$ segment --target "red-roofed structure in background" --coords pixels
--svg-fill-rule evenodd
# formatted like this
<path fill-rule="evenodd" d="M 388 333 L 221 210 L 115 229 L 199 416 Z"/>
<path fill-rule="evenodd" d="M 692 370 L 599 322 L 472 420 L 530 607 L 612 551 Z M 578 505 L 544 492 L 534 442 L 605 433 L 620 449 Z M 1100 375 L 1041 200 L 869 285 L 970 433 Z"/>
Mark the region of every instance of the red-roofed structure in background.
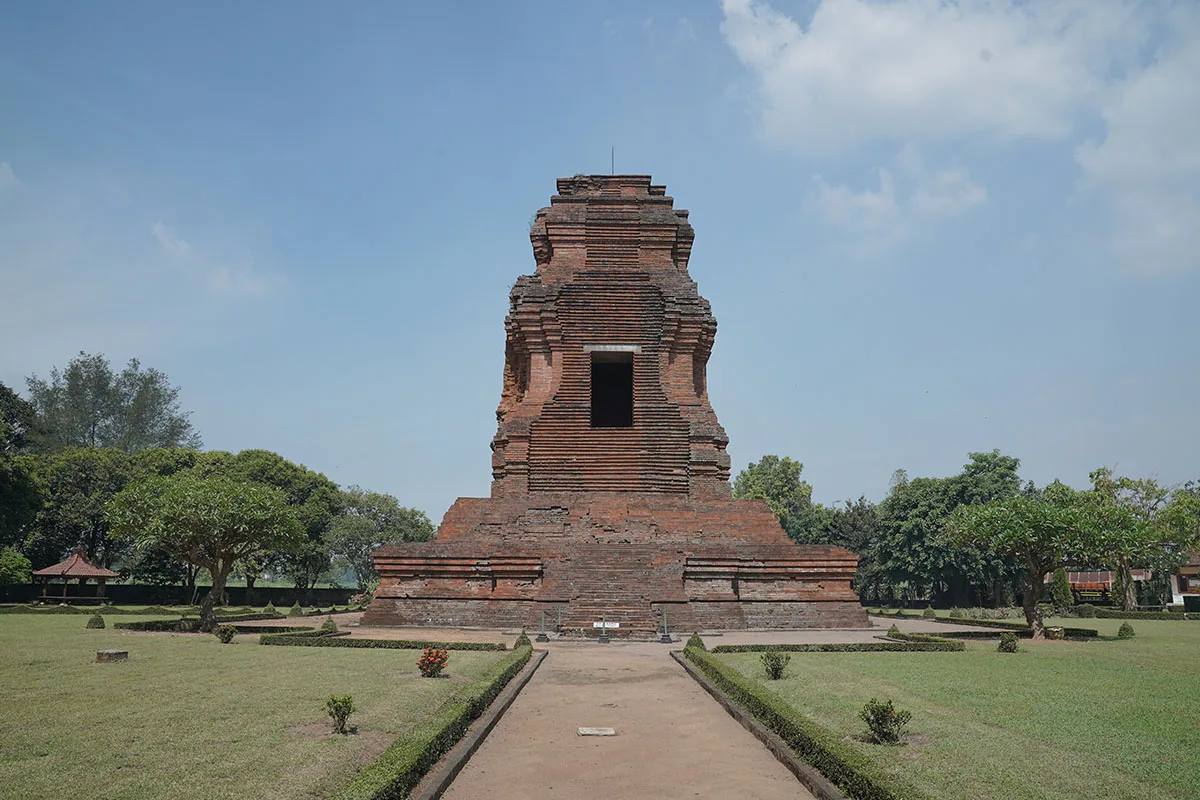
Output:
<path fill-rule="evenodd" d="M 102 600 L 105 595 L 106 579 L 119 577 L 119 573 L 95 565 L 87 559 L 84 547 L 80 544 L 67 559 L 59 563 L 33 572 L 33 576 L 43 581 L 42 600 L 49 599 L 47 594 L 50 581 L 56 578 L 63 580 L 63 591 L 60 600 Z M 92 579 L 97 580 L 97 593 L 92 596 L 75 595 L 68 596 L 68 587 L 71 580 L 78 580 L 80 588 Z"/>

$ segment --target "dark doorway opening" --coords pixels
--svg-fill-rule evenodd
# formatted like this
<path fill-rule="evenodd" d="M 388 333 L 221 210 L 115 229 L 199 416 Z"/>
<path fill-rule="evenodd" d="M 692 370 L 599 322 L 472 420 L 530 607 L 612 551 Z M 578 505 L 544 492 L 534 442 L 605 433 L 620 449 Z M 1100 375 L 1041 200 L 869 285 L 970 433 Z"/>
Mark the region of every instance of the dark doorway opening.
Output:
<path fill-rule="evenodd" d="M 633 428 L 633 352 L 593 352 L 591 367 L 591 424 L 593 428 Z"/>

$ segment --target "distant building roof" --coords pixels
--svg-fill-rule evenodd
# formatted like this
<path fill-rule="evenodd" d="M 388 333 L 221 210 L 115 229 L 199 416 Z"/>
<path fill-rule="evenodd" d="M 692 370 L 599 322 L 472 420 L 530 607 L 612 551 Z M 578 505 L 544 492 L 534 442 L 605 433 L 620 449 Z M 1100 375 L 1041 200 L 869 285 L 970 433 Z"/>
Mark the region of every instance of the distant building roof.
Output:
<path fill-rule="evenodd" d="M 83 546 L 78 546 L 65 561 L 33 572 L 33 576 L 50 577 L 83 578 L 114 578 L 119 577 L 119 573 L 94 565 L 87 559 Z"/>

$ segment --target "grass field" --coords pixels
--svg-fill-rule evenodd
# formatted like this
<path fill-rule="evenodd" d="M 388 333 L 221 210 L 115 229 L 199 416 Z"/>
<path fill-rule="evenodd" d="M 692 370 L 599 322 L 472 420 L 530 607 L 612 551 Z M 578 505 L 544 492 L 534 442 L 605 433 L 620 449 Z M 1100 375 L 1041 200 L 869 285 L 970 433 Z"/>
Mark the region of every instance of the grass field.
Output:
<path fill-rule="evenodd" d="M 719 657 L 756 678 L 803 713 L 848 738 L 866 732 L 857 712 L 869 698 L 891 699 L 914 715 L 908 731 L 922 736 L 916 746 L 886 747 L 847 741 L 886 770 L 944 800 L 1055 800 L 1097 798 L 1200 800 L 1200 622 L 1133 621 L 1137 635 L 1130 640 L 1105 639 L 1088 642 L 1021 642 L 1022 652 L 1012 655 L 997 654 L 995 642 L 970 642 L 966 653 L 793 653 L 786 677 L 780 681 L 765 680 L 758 654 L 732 654 Z M 1114 637 L 1122 620 L 1085 619 L 1105 637 Z"/>
<path fill-rule="evenodd" d="M 454 651 L 448 666 L 449 679 L 422 679 L 416 670 L 417 651 L 262 647 L 255 636 L 238 636 L 229 646 L 208 635 L 124 633 L 111 629 L 112 622 L 140 617 L 112 617 L 106 630 L 84 630 L 85 616 L 0 615 L 0 696 L 6 700 L 0 718 L 0 798 L 323 798 L 388 746 L 399 734 L 506 653 Z M 323 704 L 331 693 L 351 693 L 359 709 L 349 721 L 360 728 L 357 736 L 332 736 Z M 127 649 L 131 660 L 115 664 L 94 664 L 97 649 Z"/>

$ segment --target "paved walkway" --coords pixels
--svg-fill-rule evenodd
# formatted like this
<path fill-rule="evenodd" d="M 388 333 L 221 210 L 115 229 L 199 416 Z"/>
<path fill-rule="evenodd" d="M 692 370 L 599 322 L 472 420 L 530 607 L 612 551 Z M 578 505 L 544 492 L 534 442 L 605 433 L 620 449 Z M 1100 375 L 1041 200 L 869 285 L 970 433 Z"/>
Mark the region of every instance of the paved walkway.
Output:
<path fill-rule="evenodd" d="M 534 646 L 549 650 L 548 657 L 444 795 L 448 800 L 525 800 L 529 798 L 571 798 L 577 800 L 736 798 L 749 800 L 804 799 L 813 796 L 749 733 L 736 722 L 668 656 L 683 645 L 614 642 L 608 645 L 567 639 Z M 871 642 L 896 620 L 871 617 L 872 629 L 731 632 L 704 636 L 707 644 L 840 642 Z M 517 632 L 451 629 L 358 628 L 358 614 L 335 617 L 356 636 L 379 638 L 512 642 Z M 908 618 L 898 623 L 907 632 L 973 629 Z M 612 727 L 615 737 L 580 737 L 579 727 Z M 288 621 L 318 625 L 324 617 Z"/>
<path fill-rule="evenodd" d="M 756 800 L 813 797 L 753 736 L 742 728 L 670 658 L 669 651 L 680 647 L 649 643 L 550 642 L 546 660 L 443 797 L 449 800 L 524 800 L 528 798 L 561 798 L 611 800 L 630 798 L 752 798 Z M 580 737 L 578 727 L 612 727 L 618 734 L 612 737 Z"/>

